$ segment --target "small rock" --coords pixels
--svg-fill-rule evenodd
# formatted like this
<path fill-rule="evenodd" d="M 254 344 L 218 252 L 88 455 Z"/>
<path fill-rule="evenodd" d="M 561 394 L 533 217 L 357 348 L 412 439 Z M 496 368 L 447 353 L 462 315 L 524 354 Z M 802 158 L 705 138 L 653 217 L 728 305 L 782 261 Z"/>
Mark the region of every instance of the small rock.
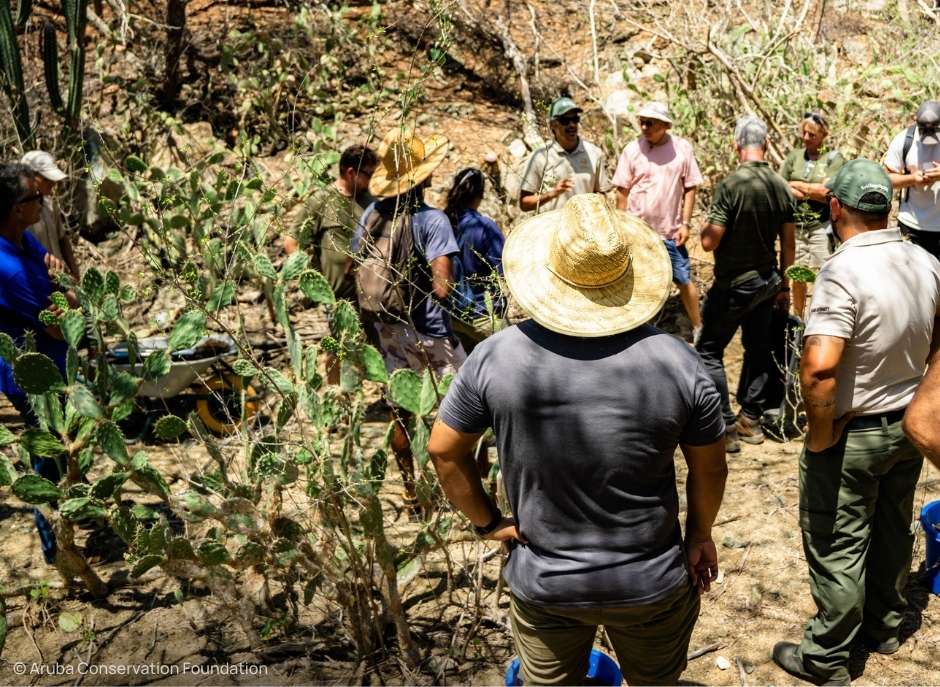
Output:
<path fill-rule="evenodd" d="M 715 665 L 721 670 L 726 670 L 730 668 L 731 664 L 729 660 L 726 657 L 718 655 L 715 661 Z"/>
<path fill-rule="evenodd" d="M 515 158 L 520 159 L 526 156 L 527 152 L 527 148 L 524 142 L 520 139 L 516 138 L 509 144 L 508 149 L 509 153 Z"/>

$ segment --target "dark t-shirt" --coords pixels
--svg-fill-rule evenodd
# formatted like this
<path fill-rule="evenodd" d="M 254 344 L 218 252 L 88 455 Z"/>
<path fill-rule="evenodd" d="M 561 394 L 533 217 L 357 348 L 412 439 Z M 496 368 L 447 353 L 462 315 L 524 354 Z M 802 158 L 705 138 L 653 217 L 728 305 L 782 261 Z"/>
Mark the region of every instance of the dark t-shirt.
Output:
<path fill-rule="evenodd" d="M 621 335 L 586 340 L 554 333 L 530 320 L 502 331 L 478 345 L 459 371 L 441 407 L 438 418 L 454 430 L 471 434 L 494 428 L 508 499 L 527 544 L 515 546 L 504 572 L 513 593 L 527 601 L 552 605 L 641 605 L 661 599 L 687 580 L 678 513 L 674 453 L 679 443 L 705 446 L 724 437 L 719 395 L 696 353 L 681 341 L 648 325 Z"/>
<path fill-rule="evenodd" d="M 447 215 L 442 211 L 422 203 L 412 212 L 412 232 L 415 250 L 423 259 L 417 261 L 418 270 L 411 275 L 414 299 L 410 315 L 418 332 L 427 336 L 443 338 L 453 336 L 449 314 L 433 295 L 430 263 L 439 257 L 448 256 L 456 257 L 460 250 Z M 364 211 L 352 242 L 352 253 L 359 253 L 364 230 L 369 216 L 377 207 L 389 217 L 395 213 L 395 198 L 375 202 Z"/>
<path fill-rule="evenodd" d="M 718 279 L 730 278 L 751 270 L 766 272 L 777 265 L 775 242 L 781 232 L 782 225 L 794 221 L 795 202 L 786 182 L 764 161 L 749 161 L 741 164 L 736 171 L 721 181 L 716 188 L 708 218 L 710 224 L 724 225 L 725 232 L 715 252 L 715 274 Z"/>

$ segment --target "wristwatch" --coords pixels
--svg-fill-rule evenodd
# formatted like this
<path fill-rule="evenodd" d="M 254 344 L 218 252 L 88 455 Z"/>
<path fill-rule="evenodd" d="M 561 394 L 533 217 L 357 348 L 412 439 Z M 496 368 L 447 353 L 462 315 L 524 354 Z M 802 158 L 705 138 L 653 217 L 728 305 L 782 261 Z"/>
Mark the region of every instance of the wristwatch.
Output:
<path fill-rule="evenodd" d="M 474 530 L 477 535 L 483 537 L 489 534 L 495 530 L 503 520 L 503 515 L 500 510 L 496 508 L 494 517 L 486 526 L 478 526 L 474 525 Z"/>

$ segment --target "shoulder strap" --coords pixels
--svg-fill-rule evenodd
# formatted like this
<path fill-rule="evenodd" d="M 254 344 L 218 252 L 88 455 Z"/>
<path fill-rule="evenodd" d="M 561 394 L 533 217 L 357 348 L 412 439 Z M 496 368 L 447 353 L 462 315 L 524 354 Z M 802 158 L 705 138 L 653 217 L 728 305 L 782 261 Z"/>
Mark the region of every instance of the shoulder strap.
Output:
<path fill-rule="evenodd" d="M 901 154 L 903 169 L 903 174 L 909 174 L 909 170 L 907 162 L 907 156 L 912 148 L 916 125 L 911 125 L 906 131 Z"/>
<path fill-rule="evenodd" d="M 901 158 L 903 169 L 903 174 L 906 175 L 910 173 L 907 161 L 907 157 L 912 147 L 916 126 L 917 125 L 911 125 L 906 131 L 901 154 Z M 902 190 L 899 195 L 900 197 L 900 201 L 905 201 L 909 198 L 910 189 L 909 187 Z"/>

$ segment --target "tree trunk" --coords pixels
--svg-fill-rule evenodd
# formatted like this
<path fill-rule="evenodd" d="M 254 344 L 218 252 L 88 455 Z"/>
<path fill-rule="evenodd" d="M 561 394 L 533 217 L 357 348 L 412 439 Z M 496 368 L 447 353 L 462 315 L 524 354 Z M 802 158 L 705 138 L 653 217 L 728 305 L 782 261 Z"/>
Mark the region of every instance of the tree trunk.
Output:
<path fill-rule="evenodd" d="M 164 107 L 169 107 L 175 102 L 179 95 L 181 87 L 180 76 L 180 63 L 184 48 L 184 42 L 186 23 L 186 7 L 188 0 L 168 0 L 167 5 L 165 22 L 167 29 L 165 52 L 165 69 L 161 100 Z"/>

